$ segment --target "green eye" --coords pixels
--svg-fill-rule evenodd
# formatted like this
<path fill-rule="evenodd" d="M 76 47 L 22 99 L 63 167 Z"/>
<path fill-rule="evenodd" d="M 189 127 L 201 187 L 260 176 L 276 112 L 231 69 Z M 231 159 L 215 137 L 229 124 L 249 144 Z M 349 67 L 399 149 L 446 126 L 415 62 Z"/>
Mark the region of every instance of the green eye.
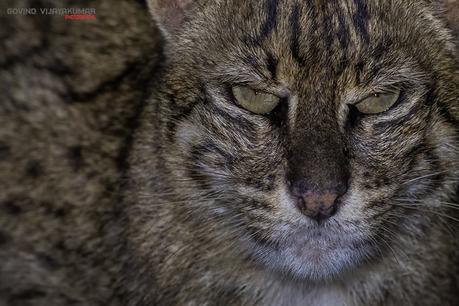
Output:
<path fill-rule="evenodd" d="M 390 108 L 397 102 L 400 95 L 400 91 L 395 92 L 397 93 L 377 94 L 373 95 L 363 100 L 355 105 L 358 111 L 364 114 L 377 114 L 382 113 L 386 111 Z"/>
<path fill-rule="evenodd" d="M 248 87 L 244 86 L 234 86 L 232 89 L 233 94 L 237 101 L 239 105 L 247 110 L 257 114 L 265 114 L 269 113 L 274 110 L 277 105 L 279 104 L 280 98 L 272 94 L 264 92 L 258 92 Z"/>

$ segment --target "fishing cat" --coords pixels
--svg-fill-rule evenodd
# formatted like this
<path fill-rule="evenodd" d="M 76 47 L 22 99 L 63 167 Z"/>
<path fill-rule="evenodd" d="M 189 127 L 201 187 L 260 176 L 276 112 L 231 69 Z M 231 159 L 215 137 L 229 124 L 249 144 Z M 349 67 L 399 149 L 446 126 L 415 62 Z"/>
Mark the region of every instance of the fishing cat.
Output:
<path fill-rule="evenodd" d="M 146 104 L 130 157 L 123 207 L 125 244 L 123 252 L 131 255 L 123 270 L 129 305 L 455 305 L 459 302 L 457 208 L 459 165 L 458 135 L 459 121 L 457 58 L 451 36 L 443 25 L 437 3 L 428 1 L 373 0 L 317 1 L 272 0 L 172 1 L 150 0 L 150 9 L 166 40 L 166 60 L 153 95 Z"/>
<path fill-rule="evenodd" d="M 0 166 L 2 189 L 0 201 L 0 305 L 364 305 L 458 305 L 459 250 L 458 245 L 459 123 L 457 56 L 454 40 L 444 24 L 441 0 L 258 0 L 149 0 L 149 8 L 162 33 L 165 44 L 160 68 L 141 70 L 149 59 L 133 60 L 153 52 L 143 17 L 132 7 L 142 3 L 98 1 L 97 20 L 104 20 L 104 14 L 117 16 L 117 22 L 106 21 L 112 32 L 109 48 L 100 49 L 100 31 L 74 24 L 70 34 L 80 31 L 84 52 L 59 29 L 56 37 L 44 32 L 39 56 L 31 56 L 24 68 L 18 58 L 1 69 L 13 68 L 6 75 L 6 103 L 1 104 Z M 68 72 L 89 62 L 93 67 L 102 62 L 111 68 L 127 63 L 121 73 L 95 87 L 84 83 L 107 73 L 88 74 L 89 68 L 75 75 Z M 137 115 L 121 120 L 133 104 Z M 15 77 L 28 69 L 26 81 L 15 82 Z M 113 59 L 106 54 L 122 54 L 130 60 Z M 32 85 L 34 94 L 23 96 Z M 20 105 L 24 110 L 14 123 Z M 36 43 L 22 38 L 20 44 Z"/>

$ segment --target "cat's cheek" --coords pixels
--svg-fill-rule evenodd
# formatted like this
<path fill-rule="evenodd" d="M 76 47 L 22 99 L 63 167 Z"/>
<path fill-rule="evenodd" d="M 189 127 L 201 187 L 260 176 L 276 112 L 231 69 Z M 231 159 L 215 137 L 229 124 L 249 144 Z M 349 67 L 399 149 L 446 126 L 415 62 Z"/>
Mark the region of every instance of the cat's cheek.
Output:
<path fill-rule="evenodd" d="M 203 137 L 204 133 L 202 126 L 199 126 L 188 121 L 184 121 L 177 126 L 177 128 L 174 139 L 175 145 L 180 152 L 186 152 L 190 150 L 192 146 L 197 144 Z"/>
<path fill-rule="evenodd" d="M 354 174 L 352 182 L 348 191 L 342 198 L 342 204 L 336 216 L 337 220 L 347 222 L 353 222 L 364 223 L 371 219 L 375 215 L 381 212 L 381 210 L 388 207 L 388 200 L 394 195 L 397 190 L 397 184 L 392 184 L 389 178 L 385 179 L 381 179 L 372 175 L 364 175 L 364 173 Z"/>

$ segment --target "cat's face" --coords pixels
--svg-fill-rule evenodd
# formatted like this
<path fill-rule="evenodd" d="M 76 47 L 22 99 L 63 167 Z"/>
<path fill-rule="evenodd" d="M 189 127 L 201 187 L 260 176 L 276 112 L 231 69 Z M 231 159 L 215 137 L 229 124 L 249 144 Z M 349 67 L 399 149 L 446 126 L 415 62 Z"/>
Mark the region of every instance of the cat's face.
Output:
<path fill-rule="evenodd" d="M 232 0 L 196 5 L 192 16 L 167 46 L 168 63 L 158 96 L 162 101 L 162 127 L 166 164 L 178 193 L 189 201 L 190 214 L 228 229 L 242 253 L 271 269 L 300 279 L 327 279 L 381 256 L 389 256 L 399 237 L 420 237 L 434 214 L 422 213 L 416 207 L 428 205 L 425 209 L 442 211 L 441 203 L 457 188 L 458 167 L 457 130 L 457 78 L 454 74 L 454 59 L 444 31 L 422 1 L 299 1 L 277 0 L 254 1 Z M 278 102 L 270 113 L 259 114 L 239 100 L 233 88 L 253 89 L 271 100 L 273 95 Z M 382 103 L 373 94 L 389 95 L 389 105 L 380 109 L 371 103 Z M 357 107 L 362 101 L 371 105 L 366 108 Z"/>

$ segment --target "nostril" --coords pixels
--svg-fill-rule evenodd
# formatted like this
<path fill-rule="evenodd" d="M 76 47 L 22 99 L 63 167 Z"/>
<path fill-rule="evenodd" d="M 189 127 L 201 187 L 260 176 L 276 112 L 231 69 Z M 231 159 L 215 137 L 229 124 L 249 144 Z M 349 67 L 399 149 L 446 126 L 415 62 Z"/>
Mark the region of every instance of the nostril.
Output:
<path fill-rule="evenodd" d="M 340 206 L 342 204 L 342 200 L 344 195 L 346 192 L 343 193 L 337 196 L 334 202 L 334 205 Z"/>
<path fill-rule="evenodd" d="M 337 203 L 333 203 L 332 205 L 322 207 L 319 211 L 318 214 L 321 218 L 323 220 L 328 218 L 336 214 L 338 207 Z"/>
<path fill-rule="evenodd" d="M 301 212 L 305 215 L 308 208 L 305 201 L 303 197 L 296 197 L 296 205 L 300 212 Z"/>

